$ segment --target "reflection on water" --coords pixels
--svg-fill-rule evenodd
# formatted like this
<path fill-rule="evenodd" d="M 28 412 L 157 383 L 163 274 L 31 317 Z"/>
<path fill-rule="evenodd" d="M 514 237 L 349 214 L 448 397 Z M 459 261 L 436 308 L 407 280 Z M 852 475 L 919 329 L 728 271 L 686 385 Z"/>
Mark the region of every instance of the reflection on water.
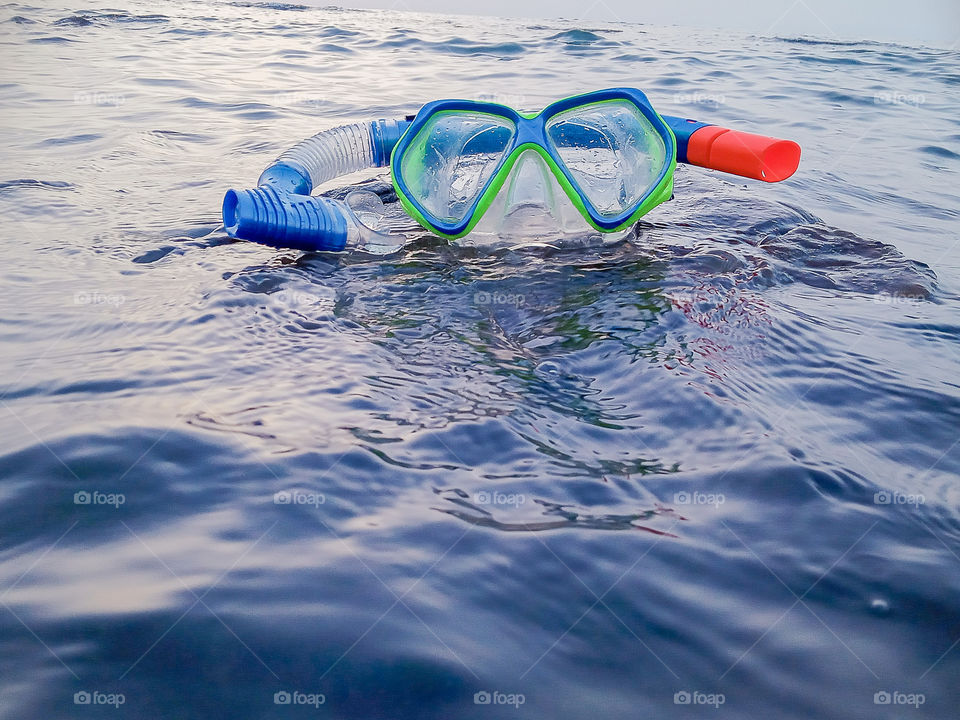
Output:
<path fill-rule="evenodd" d="M 879 44 L 732 36 L 600 22 L 521 22 L 435 16 L 253 3 L 123 2 L 121 7 L 2 6 L 0 205 L 4 213 L 3 424 L 0 479 L 0 717 L 279 718 L 303 711 L 341 718 L 700 717 L 695 698 L 723 696 L 723 717 L 948 717 L 957 704 L 960 428 L 956 158 L 957 52 Z M 619 85 L 641 86 L 660 111 L 797 139 L 805 150 L 800 173 L 772 187 L 681 166 L 674 198 L 643 219 L 625 242 L 595 247 L 468 247 L 430 237 L 403 214 L 383 172 L 349 179 L 329 194 L 367 188 L 386 202 L 386 226 L 412 239 L 392 255 L 306 255 L 229 241 L 217 215 L 224 188 L 249 184 L 278 152 L 319 129 L 376 117 L 400 117 L 436 97 L 482 97 L 532 109 L 574 92 Z M 491 708 L 494 697 L 519 695 L 525 702 Z M 321 707 L 291 706 L 322 694 Z"/>

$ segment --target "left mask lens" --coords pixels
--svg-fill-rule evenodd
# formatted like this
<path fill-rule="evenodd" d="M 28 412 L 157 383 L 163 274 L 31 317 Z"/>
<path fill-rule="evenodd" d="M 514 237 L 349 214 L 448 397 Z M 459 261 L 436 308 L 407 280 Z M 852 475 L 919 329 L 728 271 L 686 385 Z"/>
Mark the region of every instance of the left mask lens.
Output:
<path fill-rule="evenodd" d="M 515 126 L 510 120 L 494 115 L 477 112 L 442 112 L 430 119 L 411 142 L 403 156 L 398 169 L 410 194 L 433 219 L 448 223 L 460 222 L 468 215 L 503 160 L 507 149 L 515 133 Z"/>

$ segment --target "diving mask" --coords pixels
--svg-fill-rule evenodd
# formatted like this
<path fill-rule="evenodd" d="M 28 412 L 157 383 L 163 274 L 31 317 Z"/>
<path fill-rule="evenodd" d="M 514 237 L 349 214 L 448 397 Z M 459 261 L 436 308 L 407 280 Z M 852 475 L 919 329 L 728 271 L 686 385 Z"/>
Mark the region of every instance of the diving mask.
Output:
<path fill-rule="evenodd" d="M 227 192 L 223 208 L 225 230 L 232 236 L 276 246 L 308 250 L 340 251 L 355 244 L 387 244 L 387 239 L 356 208 L 359 202 L 309 196 L 313 188 L 338 176 L 370 167 L 390 166 L 394 188 L 404 209 L 426 229 L 449 240 L 478 235 L 542 242 L 577 234 L 617 233 L 629 230 L 639 218 L 672 196 L 674 168 L 679 160 L 773 183 L 791 176 L 799 162 L 800 148 L 793 142 L 744 133 L 685 119 L 659 116 L 639 89 L 617 88 L 579 95 L 553 103 L 538 113 L 526 114 L 493 102 L 446 100 L 427 103 L 414 118 L 355 124 L 321 132 L 285 153 L 261 175 L 258 189 Z"/>

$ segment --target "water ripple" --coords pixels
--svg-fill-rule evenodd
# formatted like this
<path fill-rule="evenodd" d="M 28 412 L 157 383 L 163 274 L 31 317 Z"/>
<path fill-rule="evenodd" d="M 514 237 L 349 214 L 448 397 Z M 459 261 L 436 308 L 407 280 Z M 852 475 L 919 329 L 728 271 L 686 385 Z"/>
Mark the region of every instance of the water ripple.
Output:
<path fill-rule="evenodd" d="M 3 424 L 0 476 L 0 687 L 4 718 L 74 718 L 74 692 L 117 690 L 127 698 L 115 717 L 273 717 L 278 691 L 323 692 L 330 716 L 369 718 L 494 717 L 473 695 L 485 690 L 526 695 L 515 717 L 673 717 L 681 690 L 725 693 L 725 718 L 875 717 L 874 693 L 885 687 L 926 694 L 916 717 L 951 717 L 957 707 L 960 510 L 960 328 L 958 324 L 957 51 L 809 38 L 773 38 L 594 21 L 517 21 L 254 2 L 125 2 L 124 7 L 8 4 L 0 27 L 6 60 L 0 104 L 6 126 L 0 199 L 4 216 Z M 227 238 L 219 214 L 223 189 L 254 184 L 264 165 L 300 138 L 342 123 L 408 115 L 435 97 L 488 97 L 529 110 L 579 91 L 627 84 L 643 88 L 660 112 L 798 140 L 805 153 L 797 176 L 773 186 L 684 165 L 675 174 L 675 198 L 647 215 L 622 242 L 594 246 L 478 247 L 430 236 L 405 214 L 383 169 L 319 188 L 333 198 L 364 188 L 386 203 L 385 224 L 411 240 L 389 256 L 280 251 Z"/>

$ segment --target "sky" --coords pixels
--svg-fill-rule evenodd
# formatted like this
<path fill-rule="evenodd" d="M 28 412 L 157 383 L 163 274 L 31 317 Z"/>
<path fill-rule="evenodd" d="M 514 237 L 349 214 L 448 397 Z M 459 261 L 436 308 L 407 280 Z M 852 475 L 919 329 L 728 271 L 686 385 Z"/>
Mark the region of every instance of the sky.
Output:
<path fill-rule="evenodd" d="M 791 37 L 806 35 L 829 39 L 886 41 L 943 48 L 960 49 L 960 0 L 679 0 L 675 2 L 655 2 L 648 0 L 489 0 L 466 2 L 451 0 L 330 0 L 342 7 L 391 9 L 451 14 L 492 15 L 509 17 L 581 19 L 594 22 L 625 21 L 655 24 L 732 29 L 754 34 Z M 332 2 L 311 0 L 310 4 L 327 5 Z"/>

